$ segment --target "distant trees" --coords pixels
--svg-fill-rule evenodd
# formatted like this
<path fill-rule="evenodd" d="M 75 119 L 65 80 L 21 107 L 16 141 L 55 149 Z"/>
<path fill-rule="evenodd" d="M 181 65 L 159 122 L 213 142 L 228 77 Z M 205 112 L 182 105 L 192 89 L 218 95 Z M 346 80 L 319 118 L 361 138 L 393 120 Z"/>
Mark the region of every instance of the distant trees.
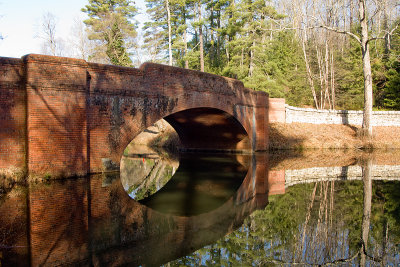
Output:
<path fill-rule="evenodd" d="M 136 30 L 137 24 L 132 20 L 137 13 L 137 10 L 132 1 L 128 0 L 89 0 L 89 5 L 87 5 L 81 10 L 89 16 L 89 18 L 83 22 L 88 26 L 89 32 L 89 39 L 97 41 L 97 45 L 94 52 L 90 57 L 99 59 L 100 58 L 106 59 L 109 63 L 124 66 L 131 66 L 132 62 L 130 55 L 129 49 L 135 45 L 133 39 L 137 34 Z"/>
<path fill-rule="evenodd" d="M 324 19 L 326 18 L 321 18 L 319 22 L 321 27 L 327 30 L 348 35 L 356 40 L 361 47 L 361 52 L 364 87 L 364 108 L 362 128 L 364 129 L 367 136 L 372 136 L 372 126 L 371 121 L 372 117 L 373 95 L 372 75 L 370 51 L 370 41 L 377 39 L 386 39 L 386 49 L 388 53 L 390 49 L 387 44 L 390 43 L 391 36 L 394 30 L 398 27 L 398 23 L 394 23 L 392 31 L 388 27 L 388 23 L 386 14 L 384 18 L 385 22 L 384 27 L 385 34 L 381 37 L 377 37 L 369 38 L 370 27 L 368 21 L 368 8 L 371 8 L 371 4 L 367 5 L 367 0 L 357 0 L 358 7 L 359 29 L 358 34 L 339 27 L 333 24 L 332 26 L 326 25 Z M 327 13 L 326 19 L 327 23 L 331 22 L 334 17 L 332 14 L 331 10 L 338 10 L 333 4 Z M 382 3 L 375 3 L 375 13 L 379 13 L 382 7 L 378 6 L 378 4 L 384 4 L 383 10 L 386 13 L 385 5 L 386 1 Z M 377 35 L 381 34 L 380 24 L 377 31 Z M 328 47 L 326 42 L 326 51 L 328 51 Z M 327 57 L 325 55 L 325 61 L 327 61 Z"/>
<path fill-rule="evenodd" d="M 358 14 L 358 7 L 366 1 L 359 0 L 342 0 L 338 1 L 322 0 L 298 0 L 290 1 L 282 0 L 273 2 L 253 0 L 200 0 L 147 0 L 147 5 L 151 20 L 145 27 L 145 47 L 153 49 L 156 61 L 201 70 L 240 79 L 250 88 L 268 91 L 272 97 L 285 97 L 289 104 L 314 106 L 319 109 L 329 108 L 360 109 L 364 107 L 363 91 L 367 84 L 368 110 L 372 107 L 371 91 L 375 90 L 375 105 L 385 108 L 394 108 L 399 100 L 390 101 L 395 94 L 397 72 L 395 67 L 399 59 L 392 56 L 398 54 L 394 45 L 398 31 L 394 31 L 400 16 L 400 6 L 393 0 L 379 0 L 367 5 L 364 11 L 372 17 L 364 20 Z M 371 74 L 363 74 L 363 66 L 366 67 L 367 51 L 371 54 Z M 362 32 L 374 37 L 364 40 L 364 49 L 361 45 Z M 367 27 L 368 31 L 362 31 L 362 27 Z"/>
<path fill-rule="evenodd" d="M 370 113 L 373 103 L 377 108 L 400 109 L 400 35 L 400 7 L 396 0 L 374 0 L 365 5 L 365 0 L 295 0 L 291 1 L 229 0 L 146 0 L 146 11 L 150 20 L 144 23 L 141 37 L 143 41 L 140 45 L 137 38 L 137 23 L 134 19 L 137 9 L 130 0 L 88 0 L 88 4 L 81 10 L 90 17 L 81 24 L 76 24 L 71 37 L 73 56 L 97 62 L 126 66 L 138 65 L 141 60 L 156 62 L 213 73 L 242 80 L 247 87 L 268 92 L 271 97 L 284 97 L 289 104 L 299 106 L 313 106 L 319 109 L 364 109 L 364 90 L 368 95 L 367 108 Z M 61 55 L 54 46 L 63 47 L 55 35 L 55 20 L 48 17 L 47 27 L 43 28 L 48 54 Z M 360 3 L 365 13 L 368 18 L 358 15 Z M 367 33 L 370 38 L 362 39 Z M 371 57 L 367 61 L 367 51 Z M 370 74 L 362 70 L 370 69 Z M 366 62 L 370 62 L 370 67 L 366 66 Z"/>

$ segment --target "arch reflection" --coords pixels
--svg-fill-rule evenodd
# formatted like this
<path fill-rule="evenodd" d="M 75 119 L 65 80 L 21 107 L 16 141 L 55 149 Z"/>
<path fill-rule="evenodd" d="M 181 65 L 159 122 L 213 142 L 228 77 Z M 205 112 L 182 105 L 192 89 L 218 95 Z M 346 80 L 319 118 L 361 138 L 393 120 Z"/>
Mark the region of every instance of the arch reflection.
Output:
<path fill-rule="evenodd" d="M 131 198 L 138 201 L 146 198 L 154 194 L 164 187 L 173 176 L 178 168 L 179 166 L 179 160 L 175 157 L 171 157 L 167 154 L 163 154 L 148 147 L 137 146 L 134 150 L 134 153 L 123 155 L 121 159 L 120 175 L 121 183 L 125 190 Z"/>
<path fill-rule="evenodd" d="M 268 196 L 268 176 L 266 159 L 257 160 L 252 155 L 248 160 L 247 175 L 236 192 L 217 208 L 195 216 L 184 216 L 162 213 L 132 199 L 127 193 L 117 174 L 107 176 L 101 174 L 75 180 L 52 181 L 47 184 L 30 186 L 23 190 L 15 190 L 10 199 L 3 199 L 6 205 L 0 205 L 0 211 L 8 216 L 1 217 L 0 233 L 10 232 L 6 239 L 0 239 L 0 251 L 2 255 L 0 262 L 6 266 L 30 265 L 35 266 L 54 266 L 58 265 L 71 266 L 157 266 L 193 252 L 212 243 L 238 228 L 247 216 L 255 210 L 265 207 Z M 247 162 L 243 159 L 237 159 L 242 162 Z"/>
<path fill-rule="evenodd" d="M 156 151 L 147 149 L 138 153 L 123 157 L 121 163 L 121 182 L 128 195 L 132 198 L 152 209 L 167 214 L 171 214 L 179 216 L 192 216 L 208 212 L 213 210 L 224 204 L 227 200 L 233 196 L 243 182 L 247 172 L 247 167 L 238 162 L 235 155 L 209 154 L 193 154 L 189 153 L 179 154 L 179 160 Z M 242 156 L 244 162 L 249 161 L 249 156 Z"/>
<path fill-rule="evenodd" d="M 220 193 L 225 201 L 213 209 L 204 210 L 197 214 L 178 214 L 157 211 L 155 205 L 153 209 L 149 203 L 143 204 L 132 199 L 127 193 L 121 182 L 117 180 L 104 189 L 104 195 L 109 197 L 108 205 L 109 211 L 101 215 L 91 218 L 91 238 L 93 246 L 93 256 L 99 265 L 158 265 L 167 262 L 185 255 L 214 242 L 239 227 L 247 216 L 255 210 L 266 207 L 268 196 L 268 171 L 266 158 L 262 157 L 238 155 L 228 157 L 237 157 L 235 166 L 245 172 L 245 178 L 240 178 L 240 186 L 232 195 Z M 179 168 L 175 174 L 182 170 L 189 168 L 190 164 L 195 162 L 192 158 L 187 162 L 181 161 Z M 209 161 L 205 160 L 200 165 L 205 171 L 205 175 L 209 179 L 213 178 L 207 176 L 207 172 L 210 168 Z M 215 164 L 221 167 L 227 166 L 226 157 L 220 157 L 220 162 Z M 220 168 L 222 176 L 226 175 L 228 169 Z M 149 199 L 163 191 L 163 188 L 153 195 Z M 175 179 L 173 177 L 166 186 Z M 224 176 L 218 179 L 225 180 Z"/>

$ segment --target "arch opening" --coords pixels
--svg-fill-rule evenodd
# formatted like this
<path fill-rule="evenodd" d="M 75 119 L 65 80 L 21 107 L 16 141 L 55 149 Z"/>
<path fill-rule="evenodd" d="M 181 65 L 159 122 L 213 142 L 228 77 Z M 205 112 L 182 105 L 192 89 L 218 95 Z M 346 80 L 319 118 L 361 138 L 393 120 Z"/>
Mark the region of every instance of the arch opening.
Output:
<path fill-rule="evenodd" d="M 149 198 L 168 184 L 172 188 L 170 181 L 178 170 L 186 176 L 189 169 L 198 170 L 193 162 L 186 157 L 183 162 L 191 168 L 180 168 L 181 155 L 176 152 L 232 152 L 249 148 L 248 134 L 238 120 L 226 112 L 215 108 L 193 108 L 174 113 L 156 122 L 134 138 L 124 151 L 120 164 L 121 181 L 125 190 L 131 198 L 139 201 Z M 220 186 L 224 183 L 226 188 L 236 189 L 245 175 L 241 169 L 239 179 L 234 175 L 226 180 L 216 177 Z M 221 163 L 206 160 L 212 169 L 212 164 L 217 170 Z M 204 183 L 203 177 L 196 183 Z M 204 161 L 197 158 L 197 163 Z M 244 165 L 239 161 L 239 166 Z M 227 194 L 231 195 L 232 191 Z M 236 166 L 234 162 L 232 166 Z"/>
<path fill-rule="evenodd" d="M 170 115 L 164 118 L 175 130 L 179 136 L 183 150 L 189 151 L 193 150 L 208 151 L 241 151 L 251 149 L 248 134 L 240 122 L 236 118 L 224 111 L 214 108 L 207 108 L 197 108 L 187 109 Z"/>

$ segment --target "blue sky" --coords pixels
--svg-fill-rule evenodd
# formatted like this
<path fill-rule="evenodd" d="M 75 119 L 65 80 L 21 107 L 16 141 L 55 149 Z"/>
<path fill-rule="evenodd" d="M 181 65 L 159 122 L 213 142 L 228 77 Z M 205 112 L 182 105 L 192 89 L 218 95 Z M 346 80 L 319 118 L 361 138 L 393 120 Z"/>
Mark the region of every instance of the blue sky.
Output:
<path fill-rule="evenodd" d="M 48 12 L 52 13 L 57 19 L 57 28 L 56 33 L 59 38 L 67 39 L 76 18 L 85 19 L 85 14 L 80 11 L 88 2 L 88 0 L 0 0 L 0 32 L 5 39 L 0 41 L 0 57 L 14 57 L 18 58 L 30 53 L 40 53 L 42 40 L 34 37 L 38 31 L 40 22 L 43 15 Z M 142 9 L 138 12 L 145 13 L 143 0 L 135 1 L 137 6 Z M 143 20 L 144 16 L 137 16 L 137 20 Z"/>

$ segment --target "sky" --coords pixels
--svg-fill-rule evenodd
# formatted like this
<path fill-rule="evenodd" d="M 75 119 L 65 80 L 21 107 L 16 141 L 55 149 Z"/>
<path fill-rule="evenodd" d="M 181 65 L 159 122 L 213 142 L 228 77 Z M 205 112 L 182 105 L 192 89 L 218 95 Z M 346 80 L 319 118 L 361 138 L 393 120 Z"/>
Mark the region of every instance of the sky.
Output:
<path fill-rule="evenodd" d="M 87 16 L 80 10 L 88 4 L 88 0 L 0 0 L 0 34 L 5 38 L 0 41 L 0 57 L 10 57 L 19 58 L 27 54 L 33 53 L 40 54 L 43 40 L 35 36 L 39 33 L 41 19 L 45 13 L 51 12 L 57 19 L 56 32 L 56 36 L 63 39 L 67 39 L 70 34 L 72 26 L 74 25 L 74 20 L 79 19 L 84 20 Z M 140 22 L 145 20 L 145 7 L 144 0 L 136 0 L 136 5 L 142 14 L 135 17 Z"/>

